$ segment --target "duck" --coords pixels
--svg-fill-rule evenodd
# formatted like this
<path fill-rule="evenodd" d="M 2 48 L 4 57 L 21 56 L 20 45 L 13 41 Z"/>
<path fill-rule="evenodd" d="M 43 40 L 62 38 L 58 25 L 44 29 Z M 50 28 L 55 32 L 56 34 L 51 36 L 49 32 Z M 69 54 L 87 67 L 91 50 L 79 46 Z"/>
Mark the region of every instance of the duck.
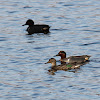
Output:
<path fill-rule="evenodd" d="M 90 55 L 86 55 L 76 56 L 71 56 L 66 58 L 66 52 L 65 51 L 61 51 L 55 56 L 60 56 L 61 57 L 60 61 L 62 62 L 60 63 L 67 63 L 65 62 L 70 63 L 83 63 L 87 61 L 89 61 L 89 59 L 91 56 Z"/>
<path fill-rule="evenodd" d="M 28 36 L 29 35 L 36 33 L 42 33 L 46 34 L 50 32 L 49 31 L 50 26 L 45 24 L 34 24 L 34 21 L 32 19 L 28 19 L 24 25 L 21 26 L 29 25 L 28 26 L 28 27 L 26 31 L 28 32 Z"/>
<path fill-rule="evenodd" d="M 50 58 L 48 62 L 47 62 L 44 64 L 51 63 L 52 64 L 51 69 L 52 70 L 47 70 L 49 71 L 53 70 L 51 71 L 63 70 L 68 71 L 66 70 L 81 68 L 79 67 L 83 64 L 65 64 L 57 65 L 56 63 L 56 59 L 54 58 Z"/>

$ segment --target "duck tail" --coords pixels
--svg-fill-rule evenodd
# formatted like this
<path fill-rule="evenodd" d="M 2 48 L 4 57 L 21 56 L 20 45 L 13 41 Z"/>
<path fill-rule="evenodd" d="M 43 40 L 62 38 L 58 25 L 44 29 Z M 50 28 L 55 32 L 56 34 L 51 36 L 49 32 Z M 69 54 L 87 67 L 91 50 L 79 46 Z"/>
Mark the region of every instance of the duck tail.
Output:
<path fill-rule="evenodd" d="M 90 55 L 86 55 L 85 58 L 85 60 L 89 60 L 89 59 L 91 56 Z"/>

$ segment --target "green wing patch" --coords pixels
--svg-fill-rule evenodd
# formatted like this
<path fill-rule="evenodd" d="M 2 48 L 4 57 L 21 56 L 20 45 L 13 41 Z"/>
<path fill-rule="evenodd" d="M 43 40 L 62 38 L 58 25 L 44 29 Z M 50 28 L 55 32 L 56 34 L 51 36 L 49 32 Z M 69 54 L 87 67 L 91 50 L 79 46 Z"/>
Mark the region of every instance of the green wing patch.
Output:
<path fill-rule="evenodd" d="M 66 67 L 70 68 L 71 67 L 73 66 L 71 65 L 66 65 Z"/>

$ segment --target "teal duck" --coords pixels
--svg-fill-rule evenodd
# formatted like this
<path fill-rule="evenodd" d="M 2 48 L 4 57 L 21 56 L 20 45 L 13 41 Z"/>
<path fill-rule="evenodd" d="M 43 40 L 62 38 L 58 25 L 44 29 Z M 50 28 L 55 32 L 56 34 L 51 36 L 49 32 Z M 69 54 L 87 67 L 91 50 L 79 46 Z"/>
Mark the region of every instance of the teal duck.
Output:
<path fill-rule="evenodd" d="M 60 56 L 61 57 L 60 62 L 61 60 L 61 63 L 67 62 L 68 63 L 83 63 L 87 61 L 88 61 L 91 56 L 87 55 L 77 56 L 71 56 L 66 58 L 66 52 L 65 51 L 61 51 L 55 56 Z"/>
<path fill-rule="evenodd" d="M 34 21 L 30 19 L 28 19 L 24 25 L 21 26 L 29 25 L 27 26 L 29 26 L 26 31 L 27 31 L 29 35 L 36 33 L 45 33 L 45 34 L 49 33 L 49 30 L 50 26 L 45 24 L 40 24 L 42 25 L 36 24 L 34 24 Z"/>
<path fill-rule="evenodd" d="M 73 69 L 80 68 L 81 65 L 84 65 L 82 64 L 66 64 L 56 65 L 56 60 L 54 58 L 50 58 L 52 59 L 48 59 L 50 60 L 46 63 L 44 64 L 51 63 L 52 64 L 51 69 L 54 70 L 68 70 Z"/>

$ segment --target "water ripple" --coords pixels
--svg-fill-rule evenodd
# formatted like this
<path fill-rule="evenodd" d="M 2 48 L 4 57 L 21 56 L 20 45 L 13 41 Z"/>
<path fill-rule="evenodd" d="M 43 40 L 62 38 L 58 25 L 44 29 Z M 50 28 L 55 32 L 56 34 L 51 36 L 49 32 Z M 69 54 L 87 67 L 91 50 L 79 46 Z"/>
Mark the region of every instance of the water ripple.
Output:
<path fill-rule="evenodd" d="M 82 100 L 100 100 L 100 41 L 100 34 L 99 36 L 100 28 L 100 0 L 77 0 L 63 1 L 65 0 L 60 1 L 56 0 L 52 1 L 48 0 L 19 0 L 21 1 L 15 0 L 0 0 L 0 19 L 1 23 L 0 24 L 1 28 L 0 33 L 0 99 L 5 100 L 41 100 L 39 99 L 48 100 L 67 100 Z M 59 71 L 52 73 L 47 72 L 51 68 L 51 64 L 44 64 L 48 59 L 52 57 L 56 58 L 57 64 L 61 63 L 57 61 L 59 61 L 60 57 L 54 57 L 61 49 L 67 52 L 67 56 L 76 55 L 81 55 L 86 54 L 91 55 L 90 62 L 83 66 L 78 69 L 67 71 Z M 28 36 L 26 30 L 27 26 L 23 27 L 22 28 L 22 24 L 28 19 L 33 19 L 36 24 L 47 24 L 51 26 L 49 34 L 43 34 L 39 33 Z"/>
<path fill-rule="evenodd" d="M 93 43 L 88 43 L 80 45 L 81 46 L 86 46 L 96 44 L 100 44 L 100 42 L 91 42 Z"/>

